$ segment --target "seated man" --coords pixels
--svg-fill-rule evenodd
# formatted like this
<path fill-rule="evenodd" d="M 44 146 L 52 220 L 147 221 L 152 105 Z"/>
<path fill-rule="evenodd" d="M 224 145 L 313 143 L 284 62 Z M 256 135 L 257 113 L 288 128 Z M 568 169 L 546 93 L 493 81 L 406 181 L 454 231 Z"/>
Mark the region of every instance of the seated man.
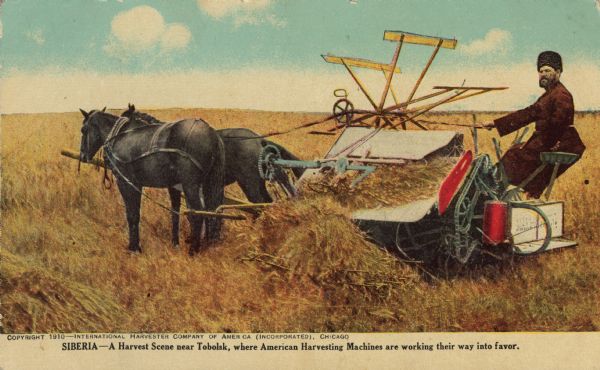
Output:
<path fill-rule="evenodd" d="M 574 115 L 574 108 L 572 95 L 559 80 L 563 69 L 561 57 L 558 53 L 551 51 L 546 51 L 539 54 L 537 64 L 539 76 L 539 86 L 547 91 L 531 106 L 499 118 L 484 126 L 488 128 L 496 128 L 502 137 L 521 128 L 534 121 L 536 122 L 535 131 L 531 137 L 526 143 L 513 146 L 505 154 L 501 160 L 510 184 L 518 185 L 532 173 L 541 164 L 540 153 L 549 151 L 574 153 L 581 156 L 584 151 L 585 147 L 573 125 Z M 531 198 L 539 198 L 550 181 L 552 170 L 550 165 L 525 186 L 525 190 Z M 573 164 L 560 166 L 558 172 L 559 176 Z"/>

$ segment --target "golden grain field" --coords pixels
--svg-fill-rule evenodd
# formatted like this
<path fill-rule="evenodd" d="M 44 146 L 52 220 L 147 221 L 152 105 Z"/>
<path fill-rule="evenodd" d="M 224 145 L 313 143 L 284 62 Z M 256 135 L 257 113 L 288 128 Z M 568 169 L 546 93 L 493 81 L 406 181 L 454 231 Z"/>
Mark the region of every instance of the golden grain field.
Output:
<path fill-rule="evenodd" d="M 170 216 L 163 209 L 143 200 L 141 228 L 142 255 L 127 254 L 127 227 L 121 198 L 116 189 L 103 189 L 102 172 L 86 164 L 77 173 L 77 162 L 59 155 L 61 148 L 79 149 L 81 117 L 79 113 L 58 114 L 18 114 L 1 116 L 1 202 L 2 220 L 0 278 L 2 329 L 4 333 L 55 332 L 344 332 L 481 331 L 587 331 L 600 329 L 600 231 L 600 194 L 600 138 L 598 113 L 577 113 L 576 126 L 588 148 L 582 160 L 557 181 L 552 198 L 565 200 L 566 233 L 581 244 L 576 248 L 479 268 L 452 279 L 427 279 L 417 267 L 404 264 L 363 239 L 334 198 L 323 196 L 278 202 L 255 220 L 228 221 L 221 240 L 200 255 L 190 258 L 185 247 L 175 250 L 170 247 Z M 200 116 L 216 128 L 247 127 L 260 133 L 289 128 L 325 116 L 320 114 L 204 109 L 173 109 L 150 111 L 164 121 Z M 303 159 L 320 158 L 336 137 L 307 135 L 306 129 L 273 138 Z M 435 113 L 425 118 L 447 122 L 472 122 L 471 113 Z M 491 132 L 480 132 L 480 148 L 491 153 Z M 150 196 L 166 204 L 168 197 L 165 190 L 146 190 Z M 498 115 L 477 113 L 477 122 L 486 121 Z M 409 185 L 412 175 L 407 171 L 400 180 Z M 463 129 L 467 146 L 472 146 L 469 132 Z M 436 191 L 430 184 L 414 191 Z M 182 221 L 183 236 L 187 235 L 187 221 Z M 232 186 L 226 191 L 239 195 L 239 190 Z M 505 148 L 513 137 L 502 140 Z"/>

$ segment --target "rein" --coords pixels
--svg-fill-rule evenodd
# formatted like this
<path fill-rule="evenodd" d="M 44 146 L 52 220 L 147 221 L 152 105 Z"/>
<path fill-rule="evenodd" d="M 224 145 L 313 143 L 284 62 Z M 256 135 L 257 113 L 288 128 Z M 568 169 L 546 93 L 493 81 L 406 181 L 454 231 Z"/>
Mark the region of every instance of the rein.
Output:
<path fill-rule="evenodd" d="M 156 205 L 176 215 L 180 217 L 181 213 L 155 200 L 146 194 L 122 173 L 118 167 L 115 162 L 117 158 L 113 158 L 112 153 L 105 151 L 104 155 L 108 162 L 111 167 L 111 170 L 115 171 L 120 178 L 121 178 L 138 193 Z"/>
<path fill-rule="evenodd" d="M 105 166 L 102 181 L 103 188 L 108 190 L 112 188 L 113 180 L 109 177 L 107 168 Z M 89 145 L 89 135 L 86 139 L 86 145 L 87 153 L 91 152 L 90 151 Z M 80 173 L 81 163 L 81 153 L 78 160 L 78 174 Z M 86 120 L 90 121 L 89 120 L 92 116 L 98 113 L 100 111 L 94 111 Z M 96 165 L 96 169 L 98 170 L 100 166 Z M 87 123 L 90 124 L 92 123 Z"/>
<path fill-rule="evenodd" d="M 263 139 L 271 137 L 285 134 L 301 129 L 306 128 L 323 123 L 327 121 L 331 120 L 340 116 L 344 116 L 346 114 L 342 112 L 343 113 L 334 114 L 326 117 L 326 118 L 318 120 L 308 122 L 287 130 L 270 132 L 264 135 L 253 137 L 232 136 L 228 136 L 227 139 L 235 139 L 243 141 L 248 140 Z"/>
<path fill-rule="evenodd" d="M 228 136 L 227 139 L 247 140 L 258 139 L 262 139 L 285 134 L 301 129 L 306 128 L 323 123 L 341 116 L 345 115 L 344 111 L 343 113 L 334 114 L 322 119 L 308 122 L 287 130 L 283 131 L 276 131 L 267 133 L 267 134 L 250 138 L 248 137 Z M 455 123 L 442 122 L 423 120 L 415 120 L 420 123 L 432 124 L 436 124 L 449 126 L 464 127 L 480 129 L 485 129 L 487 128 L 480 125 L 474 125 Z"/>
<path fill-rule="evenodd" d="M 161 153 L 174 153 L 189 159 L 201 172 L 203 169 L 199 162 L 185 151 L 174 148 L 162 148 L 151 146 L 151 148 L 133 159 L 126 161 L 117 158 L 112 151 L 112 147 L 116 139 L 130 133 L 138 131 L 142 129 L 151 127 L 156 128 L 158 125 L 158 131 L 168 126 L 165 125 L 172 125 L 172 123 L 162 124 L 154 123 L 122 131 L 120 130 L 129 122 L 129 118 L 125 117 L 119 117 L 119 118 L 113 127 L 103 146 L 105 152 L 110 152 L 113 158 L 122 164 L 130 164 L 154 154 Z M 191 134 L 191 129 L 189 134 Z"/>
<path fill-rule="evenodd" d="M 325 118 L 317 120 L 304 123 L 300 125 L 284 131 L 277 131 L 266 133 L 268 134 L 253 137 L 241 136 L 229 136 L 222 139 L 234 139 L 243 141 L 246 140 L 251 140 L 262 139 L 285 134 L 301 129 L 306 128 L 323 123 L 341 116 L 345 116 L 346 115 L 345 111 L 337 114 L 330 115 Z M 156 122 L 150 123 L 148 125 L 161 125 L 165 124 L 165 123 L 151 116 Z"/>
<path fill-rule="evenodd" d="M 127 177 L 119 168 L 118 164 L 129 164 L 157 153 L 174 153 L 189 159 L 200 171 L 204 170 L 198 161 L 186 152 L 182 150 L 174 148 L 160 148 L 154 145 L 154 141 L 158 139 L 157 136 L 159 133 L 154 134 L 151 144 L 151 148 L 137 157 L 128 161 L 124 161 L 117 158 L 112 149 L 116 138 L 124 136 L 126 134 L 138 131 L 143 128 L 160 126 L 158 130 L 167 127 L 163 124 L 154 123 L 122 131 L 123 127 L 130 121 L 128 117 L 119 117 L 113 126 L 109 134 L 102 147 L 103 151 L 103 155 L 109 165 L 114 172 L 138 193 L 153 203 L 179 217 L 181 213 L 155 200 L 146 194 Z M 108 178 L 109 187 L 113 184 L 107 174 L 107 169 L 105 166 L 105 171 L 103 183 L 106 183 Z M 191 132 L 194 126 L 190 127 Z"/>
<path fill-rule="evenodd" d="M 273 131 L 263 135 L 253 137 L 241 136 L 228 136 L 222 140 L 228 140 L 233 139 L 242 141 L 249 140 L 263 139 L 275 136 L 287 134 L 294 131 L 306 128 L 323 123 L 336 118 L 347 115 L 346 111 L 330 115 L 322 119 L 307 122 L 287 130 L 279 131 Z M 480 125 L 465 124 L 443 122 L 424 120 L 422 119 L 414 120 L 420 123 L 444 125 L 448 126 L 465 127 L 479 129 L 485 129 L 487 128 Z M 164 125 L 165 123 L 159 120 L 154 117 L 150 116 L 153 122 L 148 121 L 148 125 L 145 127 L 151 127 L 157 125 Z M 144 127 L 139 127 L 134 129 L 124 131 L 122 134 L 124 134 Z M 355 110 L 356 113 L 367 113 L 369 111 Z"/>
<path fill-rule="evenodd" d="M 155 200 L 146 194 L 138 187 L 126 176 L 122 172 L 118 167 L 117 162 L 124 162 L 117 159 L 112 151 L 112 146 L 116 138 L 135 131 L 141 128 L 150 127 L 152 126 L 142 126 L 120 132 L 120 131 L 129 121 L 129 119 L 125 117 L 119 117 L 115 123 L 103 145 L 103 155 L 109 165 L 114 172 L 138 193 L 153 203 L 175 215 L 180 216 L 181 213 Z M 132 160 L 124 163 L 125 165 L 143 157 L 143 155 Z M 108 177 L 107 172 L 107 167 L 105 167 L 105 173 L 103 181 Z"/>
<path fill-rule="evenodd" d="M 113 178 L 109 176 L 107 166 L 104 166 L 104 168 L 102 182 L 104 189 L 109 190 L 111 189 L 114 182 Z M 104 152 L 103 154 L 104 149 L 101 149 L 102 153 L 101 154 L 103 158 L 104 156 Z"/>

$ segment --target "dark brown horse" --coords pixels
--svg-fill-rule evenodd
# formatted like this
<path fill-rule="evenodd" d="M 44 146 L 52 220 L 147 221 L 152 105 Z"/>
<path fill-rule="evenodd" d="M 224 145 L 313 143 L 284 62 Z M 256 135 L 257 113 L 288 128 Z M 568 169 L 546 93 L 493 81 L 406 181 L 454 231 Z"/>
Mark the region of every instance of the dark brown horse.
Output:
<path fill-rule="evenodd" d="M 174 210 L 179 211 L 181 192 L 174 187 L 180 184 L 186 197 L 187 207 L 192 210 L 214 210 L 223 203 L 225 153 L 222 141 L 216 131 L 202 120 L 187 119 L 165 125 L 151 124 L 134 116 L 130 118 L 123 118 L 102 111 L 94 110 L 89 113 L 81 110 L 84 117 L 80 153 L 80 159 L 85 162 L 90 161 L 100 148 L 104 148 L 104 159 L 106 164 L 113 172 L 117 180 L 117 184 L 124 201 L 129 229 L 129 250 L 133 252 L 141 252 L 139 241 L 139 224 L 142 190 L 143 186 L 162 188 L 168 188 Z M 222 222 L 218 219 L 206 219 L 195 215 L 189 215 L 192 233 L 191 255 L 200 250 L 202 224 L 206 223 L 206 235 L 208 240 L 218 238 Z M 177 228 L 179 216 L 175 211 L 172 218 L 177 218 Z M 179 240 L 172 240 L 176 245 Z"/>

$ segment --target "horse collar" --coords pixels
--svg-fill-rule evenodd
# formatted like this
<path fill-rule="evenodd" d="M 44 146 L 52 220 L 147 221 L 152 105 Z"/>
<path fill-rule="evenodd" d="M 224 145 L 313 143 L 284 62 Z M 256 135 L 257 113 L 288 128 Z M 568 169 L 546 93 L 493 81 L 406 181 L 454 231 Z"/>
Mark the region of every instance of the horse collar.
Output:
<path fill-rule="evenodd" d="M 114 137 L 116 137 L 121 130 L 124 126 L 130 120 L 126 117 L 119 117 L 111 129 L 105 141 L 104 146 L 106 146 L 111 142 L 113 141 Z"/>

